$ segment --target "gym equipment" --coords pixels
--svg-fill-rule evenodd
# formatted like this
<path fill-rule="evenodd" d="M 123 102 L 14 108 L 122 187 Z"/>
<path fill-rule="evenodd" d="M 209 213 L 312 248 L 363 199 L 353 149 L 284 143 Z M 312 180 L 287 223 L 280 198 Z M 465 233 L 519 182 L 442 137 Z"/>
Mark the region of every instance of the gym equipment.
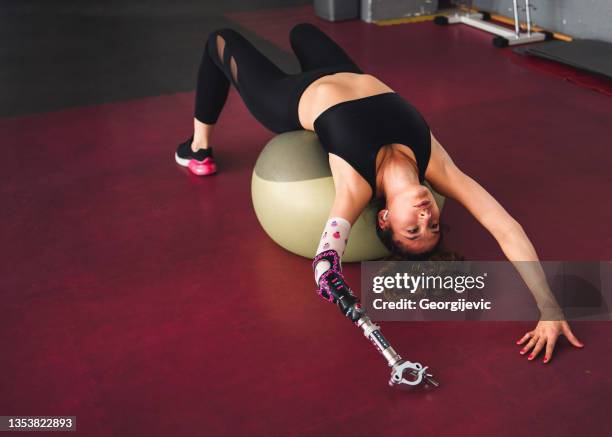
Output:
<path fill-rule="evenodd" d="M 251 191 L 254 210 L 261 225 L 267 234 L 278 244 L 292 253 L 311 259 L 315 254 L 335 196 L 335 191 L 327 154 L 321 145 L 316 134 L 306 130 L 298 130 L 280 134 L 271 139 L 261 152 L 252 174 Z M 377 211 L 374 205 L 369 204 L 352 227 L 349 240 L 342 260 L 348 262 L 379 259 L 388 255 L 388 251 L 377 237 L 375 224 Z M 442 210 L 445 198 L 432 190 L 438 207 Z"/>
<path fill-rule="evenodd" d="M 501 48 L 514 45 L 545 41 L 553 38 L 553 34 L 549 32 L 537 32 L 533 30 L 531 11 L 537 9 L 530 0 L 524 0 L 524 7 L 520 7 L 518 0 L 513 0 L 513 7 L 508 10 L 513 12 L 513 17 L 514 30 L 508 28 L 497 24 L 491 23 L 491 14 L 483 11 L 473 12 L 473 0 L 457 1 L 459 8 L 454 15 L 446 16 L 439 16 L 434 19 L 434 22 L 439 25 L 444 25 L 462 23 L 488 32 L 497 36 L 492 40 L 494 45 Z M 526 18 L 526 32 L 521 32 L 520 11 L 524 11 Z"/>
<path fill-rule="evenodd" d="M 388 385 L 403 388 L 413 388 L 420 385 L 438 387 L 439 384 L 428 371 L 428 367 L 416 362 L 411 362 L 403 359 L 393 348 L 380 331 L 380 327 L 372 322 L 363 309 L 358 299 L 345 281 L 340 268 L 339 256 L 335 250 L 328 250 L 317 255 L 314 259 L 312 265 L 314 270 L 318 262 L 327 261 L 331 267 L 319 278 L 318 295 L 325 300 L 337 305 L 341 313 L 363 330 L 364 336 L 369 339 L 386 360 L 392 370 Z"/>
<path fill-rule="evenodd" d="M 397 19 L 407 17 L 424 16 L 434 14 L 438 9 L 438 0 L 361 0 L 361 19 L 369 23 L 382 20 Z"/>
<path fill-rule="evenodd" d="M 578 39 L 571 42 L 554 41 L 513 49 L 517 53 L 530 55 L 549 60 L 558 62 L 578 69 L 604 77 L 608 79 L 612 79 L 612 44 L 604 41 L 587 39 Z"/>
<path fill-rule="evenodd" d="M 314 0 L 314 8 L 315 14 L 319 17 L 332 22 L 359 18 L 359 0 Z"/>

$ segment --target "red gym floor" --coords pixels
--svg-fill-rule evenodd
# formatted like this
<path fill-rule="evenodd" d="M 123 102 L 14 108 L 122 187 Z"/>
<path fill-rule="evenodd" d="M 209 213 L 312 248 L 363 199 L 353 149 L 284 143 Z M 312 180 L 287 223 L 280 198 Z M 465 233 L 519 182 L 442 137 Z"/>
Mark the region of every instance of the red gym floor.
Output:
<path fill-rule="evenodd" d="M 221 173 L 198 179 L 173 163 L 174 146 L 190 134 L 193 93 L 174 94 L 0 120 L 5 155 L 0 162 L 1 213 L 0 406 L 1 415 L 76 415 L 79 436 L 317 435 L 601 435 L 609 432 L 612 395 L 612 329 L 608 323 L 573 323 L 574 331 L 586 346 L 575 351 L 563 338 L 550 365 L 521 358 L 514 343 L 533 323 L 385 323 L 382 330 L 401 355 L 430 365 L 443 386 L 428 392 L 397 392 L 386 386 L 389 370 L 370 344 L 336 309 L 316 296 L 309 260 L 292 255 L 273 243 L 259 226 L 250 201 L 250 175 L 258 153 L 273 134 L 257 124 L 233 89 L 213 137 Z M 464 27 L 439 27 L 425 23 L 381 27 L 358 21 L 329 23 L 316 18 L 311 7 L 234 14 L 228 18 L 288 51 L 288 29 L 298 21 L 314 22 L 338 41 L 366 72 L 374 74 L 420 108 L 435 134 L 461 168 L 482 183 L 523 225 L 543 260 L 607 260 L 612 258 L 611 148 L 612 98 L 517 64 L 491 45 L 489 35 Z M 457 204 L 449 200 L 442 216 L 451 228 L 449 245 L 471 259 L 504 259 L 494 240 Z M 359 264 L 344 264 L 349 283 L 359 289 Z"/>

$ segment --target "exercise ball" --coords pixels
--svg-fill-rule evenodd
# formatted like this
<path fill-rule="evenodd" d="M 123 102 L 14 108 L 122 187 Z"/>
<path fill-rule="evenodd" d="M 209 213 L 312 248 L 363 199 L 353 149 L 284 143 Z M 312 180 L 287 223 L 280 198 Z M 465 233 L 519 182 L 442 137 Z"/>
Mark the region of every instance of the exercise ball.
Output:
<path fill-rule="evenodd" d="M 306 130 L 298 130 L 280 134 L 271 139 L 260 154 L 253 171 L 251 185 L 252 200 L 256 215 L 265 232 L 278 244 L 290 252 L 312 259 L 316 252 L 317 247 L 335 197 L 335 191 L 327 154 L 321 145 L 316 134 Z M 342 258 L 343 262 L 360 261 L 377 259 L 387 256 L 388 252 L 376 235 L 376 209 L 369 204 L 352 227 L 346 250 Z M 440 210 L 443 206 L 444 198 L 438 194 L 433 193 Z"/>

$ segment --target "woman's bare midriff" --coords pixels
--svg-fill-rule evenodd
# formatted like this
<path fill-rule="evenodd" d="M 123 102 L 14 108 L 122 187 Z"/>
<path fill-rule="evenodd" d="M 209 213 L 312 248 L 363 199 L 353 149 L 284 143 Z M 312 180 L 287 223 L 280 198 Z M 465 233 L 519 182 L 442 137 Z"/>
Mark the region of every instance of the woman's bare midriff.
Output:
<path fill-rule="evenodd" d="M 360 74 L 348 72 L 341 72 L 324 76 L 316 80 L 309 85 L 302 94 L 298 106 L 298 116 L 303 128 L 307 130 L 314 130 L 313 122 L 325 110 L 334 105 L 342 102 L 389 92 L 395 91 L 373 76 L 368 74 Z"/>

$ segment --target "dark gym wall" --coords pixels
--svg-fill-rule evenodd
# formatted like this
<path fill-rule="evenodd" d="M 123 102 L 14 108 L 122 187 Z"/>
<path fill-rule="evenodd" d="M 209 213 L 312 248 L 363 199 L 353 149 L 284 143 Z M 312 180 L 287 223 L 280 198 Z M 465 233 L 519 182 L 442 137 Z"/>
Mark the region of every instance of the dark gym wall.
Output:
<path fill-rule="evenodd" d="M 95 104 L 193 90 L 197 69 L 207 33 L 214 28 L 228 26 L 241 30 L 258 48 L 285 69 L 289 71 L 297 65 L 292 56 L 225 18 L 223 14 L 234 11 L 286 7 L 311 3 L 311 0 L 172 0 L 134 0 L 127 2 L 116 0 L 60 0 L 51 2 L 44 0 L 0 0 L 0 81 L 3 85 L 0 95 L 0 116 L 13 116 L 57 110 L 68 107 Z"/>
<path fill-rule="evenodd" d="M 535 5 L 538 9 L 534 11 L 532 16 L 536 24 L 548 29 L 569 35 L 578 38 L 586 38 L 597 39 L 612 42 L 612 2 L 608 0 L 585 0 L 581 1 L 569 0 L 532 0 L 531 3 Z M 512 0 L 474 0 L 475 7 L 507 16 L 512 16 L 512 12 L 507 10 L 512 7 Z M 519 4 L 524 4 L 524 0 L 519 0 Z"/>

